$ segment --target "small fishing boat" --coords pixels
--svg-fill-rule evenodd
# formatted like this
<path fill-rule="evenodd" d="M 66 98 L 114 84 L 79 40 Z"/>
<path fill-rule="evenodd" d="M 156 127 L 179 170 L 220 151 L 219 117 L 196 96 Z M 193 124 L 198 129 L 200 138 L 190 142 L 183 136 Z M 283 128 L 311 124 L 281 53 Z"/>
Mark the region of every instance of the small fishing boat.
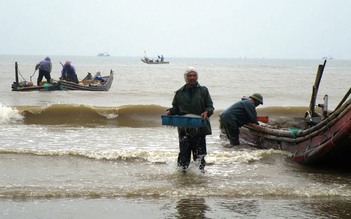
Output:
<path fill-rule="evenodd" d="M 63 89 L 64 90 L 74 90 L 95 91 L 108 91 L 112 85 L 114 73 L 111 69 L 110 74 L 111 75 L 105 76 L 101 76 L 99 72 L 94 75 L 96 76 L 92 76 L 91 73 L 87 73 L 89 74 L 81 81 L 78 84 L 70 81 L 61 80 L 57 82 Z"/>
<path fill-rule="evenodd" d="M 164 59 L 163 55 L 159 56 L 157 56 L 159 57 L 155 60 L 148 58 L 147 54 L 146 56 L 146 51 L 144 51 L 145 54 L 143 58 L 141 58 L 141 60 L 143 63 L 150 64 L 169 64 L 169 61 L 164 61 Z"/>
<path fill-rule="evenodd" d="M 113 83 L 114 73 L 111 69 L 109 76 L 101 76 L 101 72 L 97 72 L 94 76 L 89 72 L 86 77 L 78 83 L 73 82 L 64 80 L 54 80 L 52 79 L 51 83 L 43 83 L 39 86 L 34 85 L 31 81 L 29 83 L 25 80 L 19 82 L 18 75 L 19 74 L 18 69 L 18 65 L 16 61 L 15 66 L 15 81 L 12 85 L 12 91 L 43 91 L 66 90 L 72 90 L 95 91 L 108 91 Z"/>
<path fill-rule="evenodd" d="M 351 99 L 349 98 L 351 91 L 351 87 L 339 104 L 332 112 L 328 111 L 328 96 L 324 95 L 324 103 L 317 106 L 322 109 L 323 115 L 316 113 L 315 108 L 316 108 L 316 98 L 320 81 L 326 62 L 326 60 L 323 65 L 319 65 L 309 109 L 302 118 L 304 126 L 302 129 L 279 128 L 263 123 L 259 125 L 253 124 L 245 125 L 240 128 L 240 139 L 244 142 L 256 148 L 284 150 L 290 152 L 292 160 L 300 164 L 313 165 L 319 165 L 351 167 Z M 220 127 L 221 131 L 220 138 L 226 138 L 224 129 Z"/>
<path fill-rule="evenodd" d="M 169 61 L 165 61 L 155 60 L 155 61 L 151 59 L 145 58 L 141 58 L 141 60 L 143 63 L 150 64 L 169 64 Z"/>

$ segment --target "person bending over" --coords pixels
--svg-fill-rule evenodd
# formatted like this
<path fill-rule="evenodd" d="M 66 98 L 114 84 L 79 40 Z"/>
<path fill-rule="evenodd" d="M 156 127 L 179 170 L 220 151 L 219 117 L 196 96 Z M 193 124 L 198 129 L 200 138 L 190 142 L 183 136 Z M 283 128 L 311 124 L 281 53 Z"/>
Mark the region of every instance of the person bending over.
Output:
<path fill-rule="evenodd" d="M 258 124 L 257 116 L 256 107 L 263 103 L 263 99 L 262 95 L 257 92 L 247 98 L 245 96 L 242 100 L 235 103 L 225 110 L 220 116 L 220 121 L 221 129 L 224 129 L 227 137 L 229 140 L 231 145 L 240 145 L 239 136 L 239 128 L 245 124 L 252 123 Z"/>

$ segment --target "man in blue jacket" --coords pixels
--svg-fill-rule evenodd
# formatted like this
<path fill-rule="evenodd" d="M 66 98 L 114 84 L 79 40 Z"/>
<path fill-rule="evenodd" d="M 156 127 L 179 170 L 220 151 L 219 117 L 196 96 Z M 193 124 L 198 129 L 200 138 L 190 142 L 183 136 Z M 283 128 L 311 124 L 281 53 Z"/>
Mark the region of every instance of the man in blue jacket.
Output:
<path fill-rule="evenodd" d="M 172 108 L 168 109 L 165 114 L 168 115 L 180 115 L 193 114 L 201 116 L 206 120 L 205 127 L 198 128 L 184 127 L 178 127 L 179 147 L 180 151 L 178 157 L 178 165 L 181 169 L 186 170 L 190 164 L 191 158 L 191 154 L 193 154 L 193 160 L 199 163 L 199 168 L 203 174 L 206 163 L 204 159 L 207 153 L 206 146 L 206 135 L 211 135 L 211 126 L 208 119 L 213 113 L 214 111 L 213 103 L 208 88 L 199 84 L 198 81 L 198 72 L 193 67 L 189 67 L 184 73 L 184 77 L 186 84 L 175 92 L 175 95 L 172 102 Z"/>
<path fill-rule="evenodd" d="M 239 128 L 245 124 L 249 123 L 253 123 L 258 124 L 256 108 L 258 105 L 263 104 L 263 99 L 262 95 L 258 93 L 254 93 L 253 95 L 249 96 L 249 98 L 242 98 L 242 100 L 237 102 L 224 111 L 220 116 L 220 120 L 221 126 L 225 131 L 231 145 L 240 145 L 239 136 Z"/>
<path fill-rule="evenodd" d="M 42 80 L 44 76 L 45 77 L 47 81 L 47 83 L 50 83 L 51 81 L 51 76 L 50 74 L 52 69 L 52 65 L 50 57 L 47 57 L 35 66 L 35 70 L 39 69 L 39 74 L 37 80 L 37 84 L 39 87 Z"/>

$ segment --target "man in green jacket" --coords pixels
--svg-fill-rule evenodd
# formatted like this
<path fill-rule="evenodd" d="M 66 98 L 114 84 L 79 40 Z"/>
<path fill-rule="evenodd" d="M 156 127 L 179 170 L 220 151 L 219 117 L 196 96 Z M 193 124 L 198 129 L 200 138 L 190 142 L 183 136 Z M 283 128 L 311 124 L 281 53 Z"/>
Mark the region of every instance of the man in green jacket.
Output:
<path fill-rule="evenodd" d="M 257 117 L 256 107 L 263 103 L 263 99 L 262 95 L 258 93 L 255 93 L 247 98 L 242 98 L 242 100 L 237 102 L 224 111 L 220 116 L 221 131 L 225 131 L 227 137 L 230 141 L 230 145 L 240 145 L 239 136 L 239 132 L 240 134 L 239 128 L 245 124 L 252 123 L 259 124 Z"/>
<path fill-rule="evenodd" d="M 212 134 L 210 123 L 208 119 L 213 113 L 214 111 L 213 103 L 208 88 L 199 84 L 198 81 L 198 74 L 197 70 L 190 66 L 184 73 L 184 77 L 186 84 L 175 92 L 175 95 L 172 102 L 172 108 L 168 109 L 165 114 L 168 115 L 180 115 L 193 114 L 202 116 L 204 120 L 206 120 L 205 127 L 198 128 L 184 127 L 178 127 L 179 145 L 180 151 L 178 157 L 178 165 L 182 170 L 186 170 L 189 166 L 191 159 L 191 152 L 193 155 L 193 160 L 199 164 L 199 168 L 203 174 L 206 163 L 204 159 L 207 153 L 206 144 L 206 135 Z"/>

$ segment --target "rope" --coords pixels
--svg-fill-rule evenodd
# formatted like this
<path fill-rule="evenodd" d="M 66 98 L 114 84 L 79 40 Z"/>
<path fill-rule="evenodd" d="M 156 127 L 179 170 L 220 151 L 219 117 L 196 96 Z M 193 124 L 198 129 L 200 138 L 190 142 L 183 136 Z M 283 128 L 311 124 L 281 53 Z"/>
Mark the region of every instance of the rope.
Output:
<path fill-rule="evenodd" d="M 20 72 L 20 70 L 18 70 L 19 75 L 21 76 L 24 81 L 26 81 L 26 80 L 22 75 Z"/>
<path fill-rule="evenodd" d="M 290 131 L 293 138 L 296 138 L 298 133 L 303 130 L 293 129 L 287 129 Z"/>

